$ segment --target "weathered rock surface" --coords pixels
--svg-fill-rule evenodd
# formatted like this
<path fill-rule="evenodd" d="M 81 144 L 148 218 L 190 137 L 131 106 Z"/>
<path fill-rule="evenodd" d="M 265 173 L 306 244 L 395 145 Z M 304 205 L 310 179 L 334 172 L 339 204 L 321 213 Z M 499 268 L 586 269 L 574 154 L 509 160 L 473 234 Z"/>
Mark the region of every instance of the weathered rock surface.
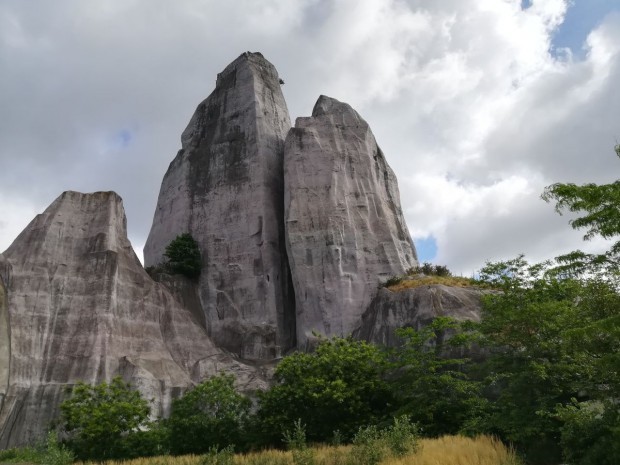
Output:
<path fill-rule="evenodd" d="M 377 344 L 392 347 L 397 346 L 400 342 L 395 333 L 396 328 L 411 327 L 418 329 L 429 325 L 433 319 L 444 316 L 451 317 L 459 321 L 479 321 L 481 309 L 481 296 L 489 291 L 472 288 L 455 287 L 438 284 L 433 284 L 394 292 L 386 288 L 380 289 L 367 311 L 363 314 L 360 326 L 354 331 L 354 337 Z"/>
<path fill-rule="evenodd" d="M 245 52 L 218 75 L 215 90 L 197 109 L 182 136 L 182 148 L 170 165 L 163 181 L 150 233 L 144 249 L 145 264 L 149 266 L 161 263 L 166 246 L 179 234 L 190 232 L 200 245 L 203 261 L 198 291 L 208 333 L 217 344 L 247 359 L 274 359 L 295 344 L 294 302 L 284 246 L 282 157 L 285 136 L 290 127 L 289 115 L 280 87 L 277 71 L 261 54 Z"/>
<path fill-rule="evenodd" d="M 378 283 L 390 276 L 404 274 L 407 269 L 417 265 L 417 255 L 402 214 L 396 178 L 386 161 L 367 123 L 349 105 L 321 95 L 314 108 L 311 117 L 297 118 L 295 127 L 291 129 L 286 139 L 284 161 L 286 245 L 295 290 L 297 319 L 297 339 L 300 346 L 312 339 L 312 331 L 327 335 L 346 335 L 353 331 L 376 293 Z"/>
<path fill-rule="evenodd" d="M 265 386 L 254 368 L 241 364 L 215 347 L 200 324 L 172 296 L 163 286 L 152 281 L 139 262 L 126 236 L 126 221 L 120 197 L 111 191 L 88 194 L 64 192 L 45 212 L 34 219 L 0 258 L 0 448 L 29 443 L 41 436 L 58 413 L 58 408 L 68 387 L 80 380 L 97 384 L 119 374 L 139 388 L 146 397 L 154 399 L 153 414 L 166 414 L 172 399 L 193 383 L 222 370 L 235 373 L 244 390 Z"/>

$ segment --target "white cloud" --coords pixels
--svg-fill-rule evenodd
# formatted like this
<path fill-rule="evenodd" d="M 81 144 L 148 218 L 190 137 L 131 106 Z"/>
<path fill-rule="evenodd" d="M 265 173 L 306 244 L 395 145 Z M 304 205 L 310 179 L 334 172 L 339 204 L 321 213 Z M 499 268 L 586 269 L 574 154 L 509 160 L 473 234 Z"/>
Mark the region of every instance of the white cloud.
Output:
<path fill-rule="evenodd" d="M 23 2 L 10 0 L 0 4 L 0 109 L 0 199 L 13 225 L 26 225 L 35 209 L 41 210 L 64 190 L 117 190 L 124 199 L 132 241 L 142 245 L 148 232 L 162 175 L 179 147 L 179 136 L 197 104 L 212 91 L 217 73 L 244 50 L 261 51 L 277 68 L 286 82 L 284 89 L 292 118 L 309 114 L 318 94 L 326 94 L 350 103 L 368 120 L 400 181 L 402 202 L 411 231 L 416 237 L 435 236 L 439 246 L 437 260 L 468 273 L 488 259 L 505 258 L 524 251 L 541 259 L 580 246 L 580 237 L 538 197 L 545 185 L 558 181 L 607 182 L 617 178 L 618 166 L 610 150 L 619 136 L 620 15 L 609 15 L 587 38 L 588 53 L 583 61 L 576 61 L 568 54 L 550 53 L 552 36 L 563 20 L 568 3 L 563 0 L 536 0 L 524 11 L 519 0 L 283 0 L 222 2 L 190 0 L 121 0 L 93 3 L 68 0 Z M 0 229 L 0 251 L 8 245 L 15 230 Z"/>

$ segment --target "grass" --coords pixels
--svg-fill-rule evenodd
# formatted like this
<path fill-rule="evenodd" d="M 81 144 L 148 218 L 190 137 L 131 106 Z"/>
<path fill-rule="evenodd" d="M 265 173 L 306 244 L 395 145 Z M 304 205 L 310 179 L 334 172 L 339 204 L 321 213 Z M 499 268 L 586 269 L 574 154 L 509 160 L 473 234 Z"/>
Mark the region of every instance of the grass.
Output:
<path fill-rule="evenodd" d="M 514 452 L 502 444 L 499 440 L 486 436 L 471 438 L 460 436 L 447 436 L 437 439 L 420 439 L 420 448 L 418 452 L 412 455 L 399 458 L 392 458 L 382 461 L 380 465 L 521 465 Z M 295 465 L 291 451 L 267 450 L 260 452 L 234 455 L 233 465 Z M 350 465 L 349 457 L 352 446 L 318 446 L 311 449 L 314 453 L 314 464 L 319 465 Z M 112 461 L 104 462 L 105 465 L 201 465 L 202 456 L 188 455 L 176 457 L 165 456 L 137 459 L 126 461 Z"/>
<path fill-rule="evenodd" d="M 484 287 L 477 281 L 470 278 L 450 276 L 418 275 L 404 277 L 396 283 L 387 285 L 386 288 L 394 292 L 404 291 L 403 290 L 432 285 L 442 285 L 454 287 L 463 287 L 480 288 Z"/>

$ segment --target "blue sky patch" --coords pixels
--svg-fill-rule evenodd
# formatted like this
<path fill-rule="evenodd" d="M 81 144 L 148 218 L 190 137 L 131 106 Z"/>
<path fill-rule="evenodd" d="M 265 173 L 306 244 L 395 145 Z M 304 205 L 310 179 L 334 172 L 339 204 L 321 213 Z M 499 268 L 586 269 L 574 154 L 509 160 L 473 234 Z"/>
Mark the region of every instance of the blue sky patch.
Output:
<path fill-rule="evenodd" d="M 420 263 L 427 261 L 428 262 L 432 262 L 436 256 L 437 252 L 437 246 L 436 239 L 432 235 L 425 238 L 419 238 L 414 240 L 414 244 L 415 244 L 418 255 L 418 259 Z"/>
<path fill-rule="evenodd" d="M 133 138 L 133 134 L 129 130 L 125 129 L 121 129 L 123 130 L 118 131 L 115 136 L 115 141 L 118 148 L 125 148 L 129 146 Z"/>
<path fill-rule="evenodd" d="M 569 48 L 576 59 L 583 59 L 586 52 L 583 47 L 588 34 L 602 22 L 606 15 L 614 11 L 620 11 L 620 2 L 617 0 L 573 0 L 570 4 L 563 23 L 556 32 L 552 40 L 552 53 L 562 48 Z M 522 4 L 531 2 L 523 0 Z"/>

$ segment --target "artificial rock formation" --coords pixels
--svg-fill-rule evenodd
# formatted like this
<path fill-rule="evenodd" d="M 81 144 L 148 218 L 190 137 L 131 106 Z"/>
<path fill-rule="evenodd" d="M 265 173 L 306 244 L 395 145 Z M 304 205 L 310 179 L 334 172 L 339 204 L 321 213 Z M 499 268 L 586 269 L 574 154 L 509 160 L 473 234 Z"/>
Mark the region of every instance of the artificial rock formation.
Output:
<path fill-rule="evenodd" d="M 396 328 L 411 327 L 419 329 L 428 325 L 437 317 L 451 317 L 458 321 L 479 321 L 481 308 L 481 296 L 491 291 L 474 288 L 446 286 L 441 284 L 432 284 L 396 291 L 385 288 L 381 288 L 362 317 L 360 325 L 354 332 L 354 337 L 376 344 L 391 347 L 397 347 L 401 341 L 396 335 Z"/>
<path fill-rule="evenodd" d="M 290 121 L 276 69 L 259 53 L 245 52 L 217 76 L 216 88 L 210 96 L 200 104 L 182 135 L 182 148 L 170 165 L 163 180 L 151 230 L 144 251 L 145 264 L 149 266 L 161 263 L 166 246 L 179 234 L 189 232 L 199 242 L 203 260 L 198 292 L 207 331 L 217 344 L 247 359 L 274 359 L 295 345 L 294 303 L 284 245 L 282 160 L 284 140 L 290 127 Z"/>
<path fill-rule="evenodd" d="M 293 279 L 296 301 L 298 345 L 302 345 L 312 338 L 313 332 L 328 335 L 347 335 L 353 331 L 376 293 L 378 283 L 390 276 L 404 274 L 407 269 L 417 265 L 416 252 L 402 214 L 396 178 L 386 161 L 367 123 L 349 105 L 321 95 L 314 108 L 311 117 L 298 118 L 286 139 L 284 161 L 286 245 Z"/>
<path fill-rule="evenodd" d="M 255 370 L 236 361 L 213 345 L 203 327 L 173 297 L 163 286 L 151 280 L 138 260 L 126 236 L 126 221 L 120 197 L 111 191 L 88 194 L 65 192 L 42 213 L 34 219 L 0 258 L 0 448 L 29 443 L 41 437 L 58 413 L 58 408 L 68 388 L 77 382 L 99 383 L 120 375 L 139 389 L 147 399 L 155 399 L 152 406 L 154 415 L 167 414 L 172 399 L 194 383 L 221 370 L 235 373 L 242 388 L 249 390 L 265 386 Z"/>

